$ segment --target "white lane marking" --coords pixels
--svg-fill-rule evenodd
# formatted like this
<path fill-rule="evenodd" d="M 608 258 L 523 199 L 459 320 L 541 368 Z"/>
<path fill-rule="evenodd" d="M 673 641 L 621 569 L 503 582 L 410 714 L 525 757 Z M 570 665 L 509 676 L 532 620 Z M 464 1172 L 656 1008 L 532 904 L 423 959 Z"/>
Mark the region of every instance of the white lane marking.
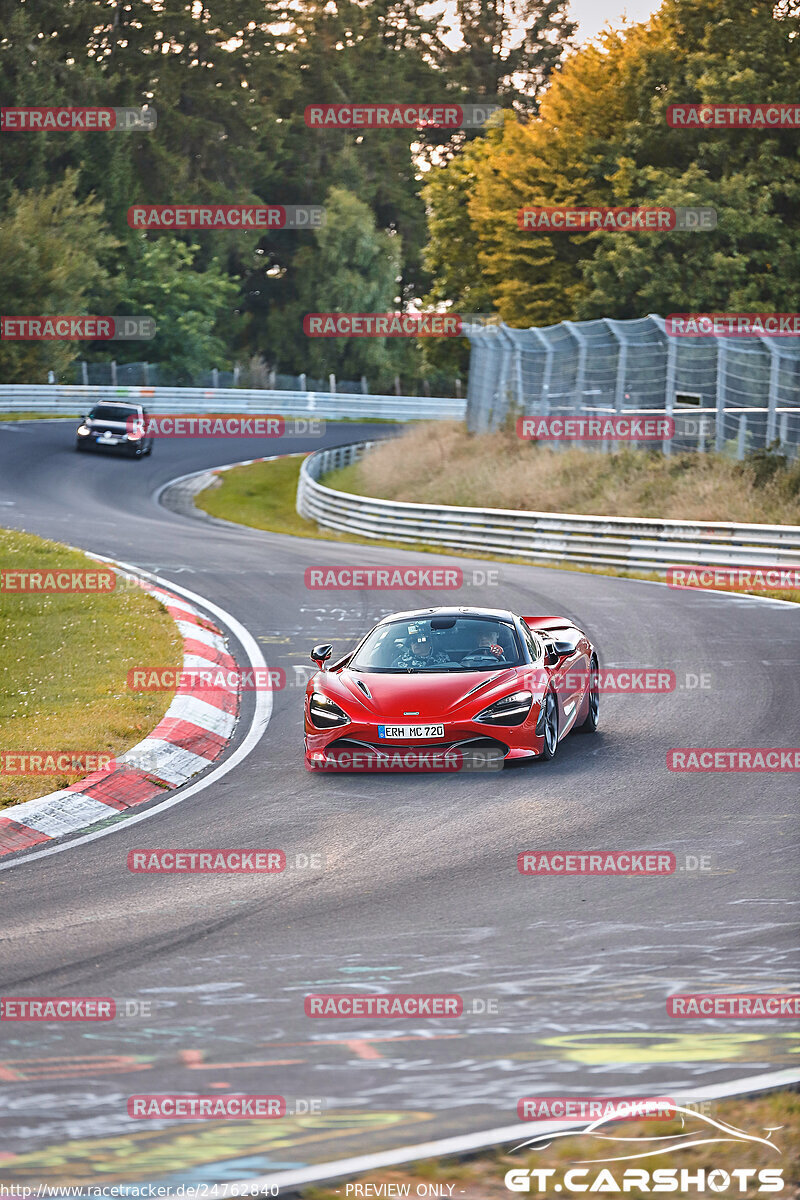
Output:
<path fill-rule="evenodd" d="M 64 789 L 21 804 L 6 812 L 13 812 L 13 820 L 54 838 L 114 815 L 118 811 L 113 807 L 85 794 Z"/>
<path fill-rule="evenodd" d="M 230 1196 L 230 1185 L 244 1184 L 251 1192 L 262 1191 L 277 1185 L 284 1189 L 327 1179 L 338 1178 L 423 1159 L 463 1154 L 537 1134 L 544 1134 L 569 1129 L 563 1121 L 532 1121 L 380 1152 L 342 1159 L 258 1177 L 241 1177 L 229 1179 L 225 1185 L 209 1185 L 206 1195 L 211 1198 Z M 790 1087 L 800 1082 L 800 1069 L 792 1068 L 786 1070 L 685 1091 L 678 1089 L 683 1103 L 721 1099 Z M 204 1166 L 210 1173 L 216 1164 L 208 1163 Z M 585 1126 L 576 1122 L 575 1129 L 581 1129 Z M 656 1089 L 654 1094 L 660 1094 L 666 1089 Z M 672 1085 L 670 1089 L 674 1094 L 676 1090 Z"/>
<path fill-rule="evenodd" d="M 216 685 L 217 677 L 220 682 L 220 690 L 228 690 L 236 695 L 236 687 L 229 684 L 227 677 L 229 673 L 235 672 L 238 677 L 238 671 L 233 667 L 229 668 L 215 663 L 214 659 L 205 657 L 194 653 L 186 653 L 184 656 L 183 669 L 187 671 L 193 670 L 205 672 L 210 672 Z"/>
<path fill-rule="evenodd" d="M 84 844 L 126 829 L 131 825 L 148 819 L 184 801 L 207 788 L 232 770 L 250 754 L 260 740 L 270 721 L 273 705 L 272 693 L 268 689 L 254 692 L 255 708 L 247 735 L 230 756 L 195 784 L 140 813 L 125 816 L 120 822 L 59 845 L 35 851 L 12 862 L 0 863 L 0 871 L 9 870 L 38 859 L 67 851 Z M 197 594 L 167 580 L 144 571 L 130 564 L 92 553 L 91 557 L 98 561 L 110 563 L 148 578 L 159 585 L 174 591 L 208 611 L 236 637 L 253 669 L 267 671 L 267 664 L 257 643 L 248 630 L 228 612 Z"/>
<path fill-rule="evenodd" d="M 133 749 L 120 756 L 118 761 L 131 767 L 145 772 L 176 786 L 181 785 L 209 766 L 212 759 L 205 758 L 181 746 L 153 737 L 145 739 Z"/>
<path fill-rule="evenodd" d="M 181 603 L 160 589 L 153 589 L 147 593 L 152 595 L 166 606 L 188 614 L 192 616 L 199 616 L 198 611 L 187 603 Z"/>
<path fill-rule="evenodd" d="M 179 619 L 176 623 L 179 630 L 184 639 L 189 639 L 200 641 L 216 650 L 226 652 L 224 640 L 218 635 L 200 626 Z"/>
<path fill-rule="evenodd" d="M 187 721 L 203 729 L 227 738 L 235 727 L 236 717 L 220 708 L 192 694 L 177 693 L 164 718 Z"/>

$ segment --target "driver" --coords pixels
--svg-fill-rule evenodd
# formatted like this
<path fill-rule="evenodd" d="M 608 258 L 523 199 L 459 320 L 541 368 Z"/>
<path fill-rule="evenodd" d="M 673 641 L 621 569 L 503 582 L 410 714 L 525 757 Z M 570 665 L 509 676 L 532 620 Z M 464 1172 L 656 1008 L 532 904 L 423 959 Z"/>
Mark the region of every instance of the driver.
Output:
<path fill-rule="evenodd" d="M 424 667 L 447 664 L 451 661 L 445 653 L 435 650 L 430 636 L 420 632 L 412 634 L 402 651 L 392 663 L 392 667 Z"/>
<path fill-rule="evenodd" d="M 490 654 L 498 659 L 504 658 L 505 654 L 503 648 L 499 642 L 499 629 L 489 629 L 484 632 L 481 632 L 479 636 L 476 650 L 473 654 Z"/>

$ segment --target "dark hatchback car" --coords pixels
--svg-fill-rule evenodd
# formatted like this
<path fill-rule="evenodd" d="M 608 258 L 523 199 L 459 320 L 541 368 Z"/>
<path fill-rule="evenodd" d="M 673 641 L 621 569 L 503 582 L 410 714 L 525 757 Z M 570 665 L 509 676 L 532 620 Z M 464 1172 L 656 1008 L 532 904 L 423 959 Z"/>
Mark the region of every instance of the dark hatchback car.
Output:
<path fill-rule="evenodd" d="M 76 450 L 103 449 L 120 451 L 131 457 L 140 458 L 151 453 L 154 438 L 144 436 L 148 414 L 140 405 L 120 403 L 104 403 L 94 407 L 82 420 L 76 435 Z"/>

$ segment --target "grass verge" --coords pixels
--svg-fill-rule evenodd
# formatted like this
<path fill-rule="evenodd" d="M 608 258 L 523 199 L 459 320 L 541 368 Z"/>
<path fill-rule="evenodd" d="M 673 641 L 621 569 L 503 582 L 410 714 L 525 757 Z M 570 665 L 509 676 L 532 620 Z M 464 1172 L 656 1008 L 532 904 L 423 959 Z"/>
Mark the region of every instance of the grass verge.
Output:
<path fill-rule="evenodd" d="M 9 421 L 24 421 L 40 419 L 46 419 L 50 420 L 59 419 L 67 419 L 80 420 L 81 413 L 59 413 L 55 414 L 51 413 L 31 412 L 14 412 L 12 413 L 0 413 L 0 422 Z"/>
<path fill-rule="evenodd" d="M 745 1133 L 770 1140 L 780 1149 L 779 1154 L 758 1143 L 736 1140 L 696 1117 L 686 1117 L 683 1130 L 680 1121 L 623 1122 L 603 1127 L 604 1135 L 639 1139 L 702 1131 L 701 1137 L 732 1138 L 713 1145 L 704 1144 L 629 1162 L 602 1162 L 615 1155 L 632 1155 L 652 1148 L 652 1143 L 615 1143 L 591 1137 L 570 1136 L 554 1140 L 548 1148 L 534 1153 L 524 1150 L 511 1154 L 491 1150 L 467 1159 L 440 1159 L 359 1175 L 360 1196 L 399 1196 L 438 1195 L 430 1185 L 439 1184 L 439 1195 L 459 1200 L 506 1200 L 515 1194 L 504 1184 L 504 1176 L 511 1168 L 550 1169 L 555 1172 L 540 1191 L 535 1177 L 524 1196 L 551 1195 L 618 1194 L 641 1200 L 653 1195 L 655 1181 L 649 1180 L 650 1190 L 635 1185 L 635 1178 L 630 1175 L 622 1192 L 624 1170 L 684 1169 L 693 1176 L 705 1170 L 706 1187 L 682 1189 L 679 1174 L 672 1195 L 715 1196 L 762 1197 L 772 1188 L 760 1187 L 757 1172 L 767 1169 L 783 1168 L 783 1190 L 774 1194 L 795 1198 L 800 1180 L 800 1097 L 794 1092 L 786 1091 L 746 1100 L 723 1101 L 710 1105 L 712 1119 L 726 1122 Z M 303 1200 L 344 1200 L 357 1194 L 343 1184 L 329 1189 L 315 1187 L 302 1190 Z M 714 1190 L 707 1183 L 711 1171 L 722 1170 L 730 1175 L 727 1188 Z M 575 1177 L 572 1189 L 564 1181 L 564 1173 L 571 1168 L 588 1174 Z M 738 1187 L 742 1177 L 731 1176 L 734 1170 L 752 1170 L 745 1189 Z M 609 1186 L 607 1175 L 601 1178 L 599 1187 L 591 1187 L 605 1169 L 618 1186 Z"/>
<path fill-rule="evenodd" d="M 613 455 L 572 448 L 559 450 L 522 440 L 509 430 L 473 436 L 457 422 L 428 422 L 410 426 L 401 436 L 376 445 L 362 461 L 331 475 L 326 482 L 338 489 L 396 501 L 626 517 L 800 525 L 800 461 L 788 465 L 780 454 L 755 453 L 741 463 L 719 454 L 684 453 L 665 457 L 659 452 L 627 449 Z"/>
<path fill-rule="evenodd" d="M 173 692 L 137 693 L 126 689 L 127 670 L 146 664 L 181 667 L 183 642 L 172 619 L 157 600 L 135 587 L 106 594 L 27 594 L 0 592 L 0 725 L 4 752 L 77 751 L 119 755 L 142 739 L 158 723 L 172 700 Z M 28 534 L 0 529 L 0 569 L 96 569 L 98 564 L 79 552 Z M 66 775 L 0 775 L 0 810 L 70 785 L 86 773 Z"/>

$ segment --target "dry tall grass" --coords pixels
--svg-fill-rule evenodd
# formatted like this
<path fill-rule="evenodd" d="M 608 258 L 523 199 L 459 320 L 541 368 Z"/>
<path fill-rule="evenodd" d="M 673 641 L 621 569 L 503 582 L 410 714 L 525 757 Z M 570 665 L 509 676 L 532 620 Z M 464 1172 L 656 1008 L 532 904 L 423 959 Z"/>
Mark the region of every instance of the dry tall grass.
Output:
<path fill-rule="evenodd" d="M 718 455 L 685 454 L 668 457 L 634 448 L 611 455 L 570 448 L 559 451 L 520 440 L 512 431 L 470 436 L 460 423 L 431 422 L 412 426 L 401 437 L 381 443 L 361 463 L 329 477 L 330 486 L 387 499 L 456 505 L 619 516 L 800 524 L 800 464 L 782 470 L 773 460 L 739 462 Z"/>

